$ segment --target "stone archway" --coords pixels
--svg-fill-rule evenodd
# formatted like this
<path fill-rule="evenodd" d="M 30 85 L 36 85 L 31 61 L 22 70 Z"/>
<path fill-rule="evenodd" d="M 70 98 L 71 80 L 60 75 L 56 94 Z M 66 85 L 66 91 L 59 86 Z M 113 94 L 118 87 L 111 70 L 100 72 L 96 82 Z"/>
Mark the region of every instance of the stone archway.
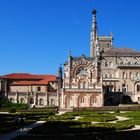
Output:
<path fill-rule="evenodd" d="M 23 98 L 22 98 L 19 100 L 21 101 L 19 102 L 24 104 L 25 103 L 25 99 Z"/>
<path fill-rule="evenodd" d="M 65 106 L 66 108 L 70 108 L 74 107 L 74 97 L 70 95 L 67 95 L 65 98 Z"/>

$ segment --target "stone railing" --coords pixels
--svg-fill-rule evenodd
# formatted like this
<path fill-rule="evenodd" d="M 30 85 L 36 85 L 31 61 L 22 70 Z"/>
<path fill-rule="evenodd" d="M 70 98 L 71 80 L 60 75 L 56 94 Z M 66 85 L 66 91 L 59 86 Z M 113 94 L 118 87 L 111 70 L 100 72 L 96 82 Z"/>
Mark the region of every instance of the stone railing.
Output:
<path fill-rule="evenodd" d="M 116 77 L 103 77 L 103 81 L 109 81 L 107 80 L 112 81 L 118 81 L 120 79 Z"/>
<path fill-rule="evenodd" d="M 140 67 L 140 64 L 118 64 L 115 66 L 120 67 Z"/>
<path fill-rule="evenodd" d="M 100 92 L 102 90 L 100 89 L 84 89 L 72 88 L 66 88 L 63 90 L 71 92 L 72 91 L 79 92 L 77 91 L 82 92 Z"/>

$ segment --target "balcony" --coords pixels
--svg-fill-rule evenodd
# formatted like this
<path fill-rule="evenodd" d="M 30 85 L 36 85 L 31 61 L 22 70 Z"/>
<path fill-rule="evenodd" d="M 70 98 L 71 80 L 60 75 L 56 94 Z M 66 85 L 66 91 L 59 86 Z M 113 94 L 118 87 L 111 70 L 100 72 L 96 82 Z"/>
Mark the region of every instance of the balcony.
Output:
<path fill-rule="evenodd" d="M 138 68 L 136 67 L 140 68 L 140 64 L 136 63 L 128 64 L 129 63 L 125 64 L 117 64 L 116 67 L 122 68 L 127 67 Z"/>
<path fill-rule="evenodd" d="M 106 81 L 119 81 L 119 78 L 115 77 L 103 77 L 103 82 Z"/>
<path fill-rule="evenodd" d="M 74 88 L 65 88 L 64 91 L 71 92 L 101 92 L 101 88 L 95 89 L 89 89 L 85 88 L 87 89 Z"/>

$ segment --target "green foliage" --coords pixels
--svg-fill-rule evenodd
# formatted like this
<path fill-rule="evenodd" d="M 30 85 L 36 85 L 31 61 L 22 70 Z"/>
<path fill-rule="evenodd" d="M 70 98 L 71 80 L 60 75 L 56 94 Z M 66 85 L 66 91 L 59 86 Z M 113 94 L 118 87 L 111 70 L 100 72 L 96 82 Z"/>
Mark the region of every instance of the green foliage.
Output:
<path fill-rule="evenodd" d="M 3 108 L 1 109 L 6 108 L 12 107 L 11 106 L 12 103 L 5 97 L 2 97 L 1 99 L 0 97 L 0 108 Z"/>
<path fill-rule="evenodd" d="M 16 111 L 16 109 L 12 107 L 10 108 L 9 109 L 9 113 L 15 113 Z"/>
<path fill-rule="evenodd" d="M 47 119 L 47 120 L 54 121 L 67 120 L 71 120 L 75 118 L 74 116 L 66 114 L 62 114 L 64 115 L 57 115 L 49 116 Z"/>
<path fill-rule="evenodd" d="M 118 109 L 114 109 L 114 113 L 118 114 L 119 112 L 120 114 L 120 110 Z"/>
<path fill-rule="evenodd" d="M 11 106 L 13 108 L 21 110 L 29 108 L 28 107 L 28 105 L 27 104 L 19 103 L 12 103 Z"/>
<path fill-rule="evenodd" d="M 107 115 L 96 115 L 94 116 L 88 116 L 90 117 L 87 116 L 80 118 L 79 121 L 88 122 L 105 122 L 112 121 L 116 120 L 116 117 L 115 116 Z"/>

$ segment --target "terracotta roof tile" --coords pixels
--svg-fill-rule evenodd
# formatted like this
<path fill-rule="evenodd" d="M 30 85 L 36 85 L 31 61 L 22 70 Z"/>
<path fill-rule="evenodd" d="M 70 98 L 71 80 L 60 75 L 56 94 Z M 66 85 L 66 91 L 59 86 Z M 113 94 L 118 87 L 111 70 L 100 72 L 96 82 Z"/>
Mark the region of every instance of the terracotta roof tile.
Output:
<path fill-rule="evenodd" d="M 14 79 L 44 79 L 47 78 L 45 79 L 52 77 L 57 77 L 54 75 L 38 75 L 26 73 L 11 73 L 13 74 L 9 74 L 1 76 L 0 77 L 1 78 Z"/>
<path fill-rule="evenodd" d="M 56 77 L 52 76 L 48 76 L 48 78 L 46 79 L 41 80 L 37 81 L 20 81 L 10 84 L 13 85 L 47 85 L 48 83 L 48 82 L 52 81 L 56 81 Z"/>

